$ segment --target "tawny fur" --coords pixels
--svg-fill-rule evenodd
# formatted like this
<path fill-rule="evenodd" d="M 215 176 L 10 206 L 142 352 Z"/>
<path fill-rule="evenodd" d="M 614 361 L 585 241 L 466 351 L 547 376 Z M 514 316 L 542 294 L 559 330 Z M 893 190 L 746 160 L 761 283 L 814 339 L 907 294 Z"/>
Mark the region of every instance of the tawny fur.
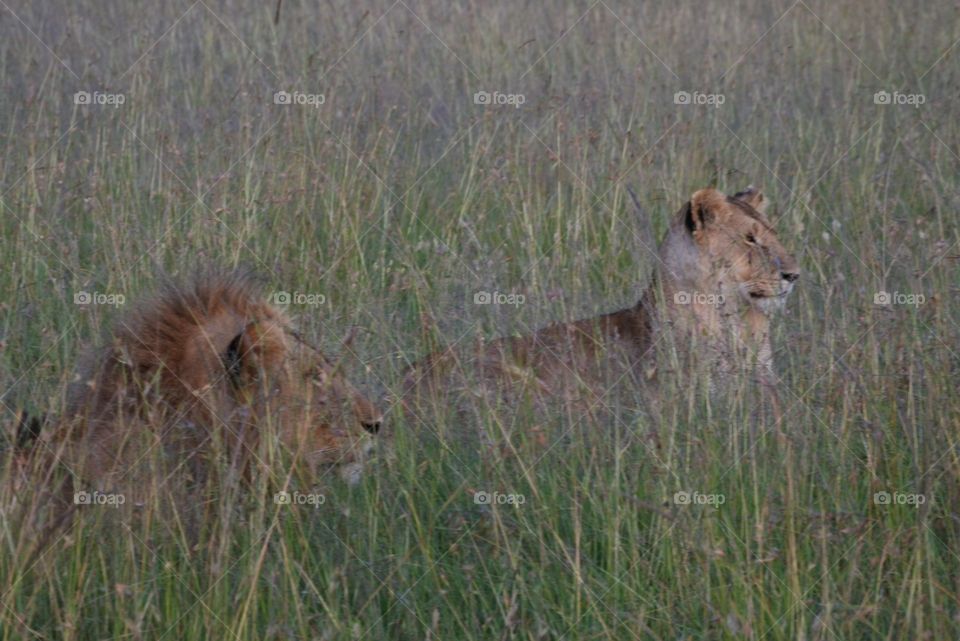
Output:
<path fill-rule="evenodd" d="M 372 431 L 379 427 L 380 413 L 320 352 L 301 341 L 283 311 L 266 300 L 250 276 L 232 274 L 200 277 L 186 287 L 170 286 L 116 323 L 105 346 L 87 355 L 67 393 L 66 411 L 51 434 L 47 449 L 57 451 L 60 461 L 78 475 L 81 485 L 105 488 L 142 475 L 135 469 L 150 452 L 159 452 L 175 466 L 185 463 L 208 465 L 211 457 L 221 456 L 225 465 L 247 466 L 258 460 L 258 446 L 264 437 L 275 437 L 285 448 L 313 469 L 320 463 L 354 463 L 362 458 L 367 438 L 363 428 Z"/>
<path fill-rule="evenodd" d="M 656 369 L 652 348 L 668 330 L 676 344 L 694 354 L 720 379 L 738 371 L 753 371 L 764 385 L 775 386 L 769 328 L 770 315 L 782 307 L 799 273 L 796 260 L 780 243 L 764 211 L 766 204 L 760 191 L 750 188 L 731 198 L 714 189 L 698 190 L 676 215 L 658 252 L 658 262 L 649 288 L 635 306 L 590 319 L 554 324 L 527 336 L 504 338 L 458 350 L 445 350 L 429 355 L 408 369 L 404 382 L 402 405 L 416 417 L 424 400 L 438 401 L 456 391 L 476 392 L 477 388 L 493 386 L 505 395 L 529 394 L 544 402 L 552 398 L 586 398 L 588 404 L 598 402 L 612 380 L 625 379 L 641 382 L 652 377 Z"/>

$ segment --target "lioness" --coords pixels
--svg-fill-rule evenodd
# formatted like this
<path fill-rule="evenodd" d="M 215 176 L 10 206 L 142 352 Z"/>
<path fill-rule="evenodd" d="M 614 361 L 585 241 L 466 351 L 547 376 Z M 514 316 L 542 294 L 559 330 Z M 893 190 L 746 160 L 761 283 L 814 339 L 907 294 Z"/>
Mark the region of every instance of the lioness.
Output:
<path fill-rule="evenodd" d="M 66 394 L 65 411 L 34 451 L 48 453 L 48 466 L 59 461 L 75 475 L 75 487 L 105 490 L 143 482 L 145 461 L 151 452 L 164 459 L 162 474 L 185 471 L 195 482 L 207 477 L 214 457 L 232 469 L 247 472 L 262 454 L 257 445 L 273 436 L 293 457 L 315 471 L 320 464 L 360 465 L 370 445 L 368 433 L 377 433 L 382 419 L 380 411 L 345 379 L 334 364 L 293 329 L 285 313 L 263 296 L 252 278 L 242 273 L 199 277 L 190 286 L 170 286 L 115 323 L 107 344 L 87 355 Z M 38 433 L 36 421 L 23 423 Z"/>
<path fill-rule="evenodd" d="M 629 375 L 641 382 L 654 376 L 653 347 L 664 333 L 671 333 L 677 345 L 686 347 L 689 354 L 706 363 L 715 376 L 724 377 L 738 369 L 750 369 L 768 387 L 774 384 L 769 315 L 782 308 L 800 273 L 797 262 L 779 241 L 764 212 L 766 204 L 760 190 L 750 187 L 730 198 L 713 188 L 698 190 L 675 216 L 658 251 L 658 264 L 650 286 L 635 306 L 593 318 L 551 325 L 526 336 L 502 338 L 461 351 L 449 349 L 431 354 L 409 368 L 404 378 L 402 404 L 411 411 L 427 398 L 437 400 L 460 387 L 475 395 L 479 386 L 489 390 L 491 381 L 500 393 L 532 395 L 539 399 L 603 396 L 598 380 L 620 379 Z"/>

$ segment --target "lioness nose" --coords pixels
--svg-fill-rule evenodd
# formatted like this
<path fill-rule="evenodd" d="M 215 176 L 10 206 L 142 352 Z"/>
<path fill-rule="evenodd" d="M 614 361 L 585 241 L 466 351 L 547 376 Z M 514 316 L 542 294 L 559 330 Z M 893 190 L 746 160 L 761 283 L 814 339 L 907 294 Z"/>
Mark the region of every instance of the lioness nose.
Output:
<path fill-rule="evenodd" d="M 792 283 L 798 279 L 800 275 L 799 272 L 781 272 L 781 277 L 785 280 Z"/>
<path fill-rule="evenodd" d="M 380 431 L 381 425 L 381 420 L 372 420 L 370 421 L 361 421 L 361 424 L 365 430 L 371 434 L 376 435 Z"/>

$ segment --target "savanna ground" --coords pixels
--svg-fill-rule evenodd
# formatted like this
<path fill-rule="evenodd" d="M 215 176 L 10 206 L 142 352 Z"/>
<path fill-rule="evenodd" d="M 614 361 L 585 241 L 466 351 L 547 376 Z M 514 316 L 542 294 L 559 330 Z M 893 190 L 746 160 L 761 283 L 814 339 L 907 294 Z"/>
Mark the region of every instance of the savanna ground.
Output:
<path fill-rule="evenodd" d="M 351 377 L 389 404 L 406 365 L 435 346 L 511 333 L 633 304 L 656 263 L 646 245 L 693 191 L 711 184 L 730 194 L 750 183 L 764 186 L 782 242 L 794 250 L 804 274 L 774 332 L 785 417 L 782 431 L 755 410 L 751 383 L 734 384 L 720 399 L 677 371 L 664 386 L 658 415 L 630 411 L 629 388 L 610 393 L 603 412 L 512 415 L 478 402 L 471 417 L 497 438 L 497 457 L 446 429 L 455 413 L 411 420 L 392 409 L 385 428 L 391 443 L 356 487 L 330 475 L 288 487 L 324 497 L 322 505 L 278 505 L 271 497 L 279 469 L 258 469 L 252 485 L 200 496 L 211 515 L 195 537 L 170 512 L 150 504 L 128 519 L 109 506 L 88 505 L 38 559 L 21 553 L 35 533 L 19 528 L 8 483 L 0 519 L 0 639 L 944 639 L 960 637 L 960 511 L 958 266 L 960 27 L 955 3 L 781 1 L 632 3 L 628 2 L 284 2 L 275 25 L 273 2 L 0 2 L 0 228 L 0 376 L 6 461 L 18 408 L 56 412 L 78 354 L 165 274 L 186 275 L 200 265 L 252 266 L 275 291 L 301 295 L 289 307 L 307 333 L 344 361 Z M 497 292 L 523 304 L 474 304 L 480 292 Z M 638 220 L 624 189 L 633 186 L 650 218 Z M 353 326 L 363 329 L 348 348 L 339 341 Z M 275 104 L 278 91 L 290 92 L 292 104 Z"/>

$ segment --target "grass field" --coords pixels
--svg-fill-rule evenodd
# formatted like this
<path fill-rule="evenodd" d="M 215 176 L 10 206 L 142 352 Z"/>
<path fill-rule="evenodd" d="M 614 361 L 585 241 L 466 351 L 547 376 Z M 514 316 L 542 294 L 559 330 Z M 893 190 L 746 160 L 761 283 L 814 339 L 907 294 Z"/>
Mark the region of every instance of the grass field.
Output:
<path fill-rule="evenodd" d="M 388 411 L 384 449 L 357 486 L 332 474 L 290 488 L 323 495 L 321 506 L 278 505 L 270 498 L 281 469 L 259 469 L 252 485 L 196 497 L 213 515 L 193 537 L 171 512 L 149 504 L 130 519 L 105 506 L 89 506 L 37 559 L 24 553 L 36 532 L 19 527 L 10 483 L 0 493 L 0 639 L 530 639 L 955 639 L 960 637 L 960 309 L 957 299 L 960 250 L 960 24 L 955 3 L 781 1 L 701 2 L 307 2 L 261 3 L 214 0 L 154 2 L 2 0 L 0 9 L 0 380 L 4 463 L 10 458 L 17 409 L 57 412 L 78 355 L 166 275 L 182 276 L 206 265 L 253 268 L 275 290 L 314 297 L 289 309 L 306 333 L 347 364 L 348 375 L 374 397 L 391 397 L 407 364 L 437 346 L 514 333 L 633 304 L 656 263 L 647 247 L 695 190 L 710 185 L 731 194 L 751 183 L 764 187 L 781 240 L 800 261 L 804 274 L 775 328 L 776 362 L 786 414 L 782 432 L 756 416 L 754 387 L 743 381 L 721 400 L 677 381 L 665 385 L 659 415 L 636 413 L 618 388 L 601 415 L 507 415 L 479 406 L 476 415 L 513 455 L 493 458 L 444 429 L 444 411 L 418 421 Z M 477 305 L 478 292 L 512 294 L 522 305 Z M 639 220 L 626 194 L 633 187 L 650 217 Z M 354 326 L 362 329 L 348 349 L 339 342 Z M 478 491 L 507 499 L 478 504 Z"/>

